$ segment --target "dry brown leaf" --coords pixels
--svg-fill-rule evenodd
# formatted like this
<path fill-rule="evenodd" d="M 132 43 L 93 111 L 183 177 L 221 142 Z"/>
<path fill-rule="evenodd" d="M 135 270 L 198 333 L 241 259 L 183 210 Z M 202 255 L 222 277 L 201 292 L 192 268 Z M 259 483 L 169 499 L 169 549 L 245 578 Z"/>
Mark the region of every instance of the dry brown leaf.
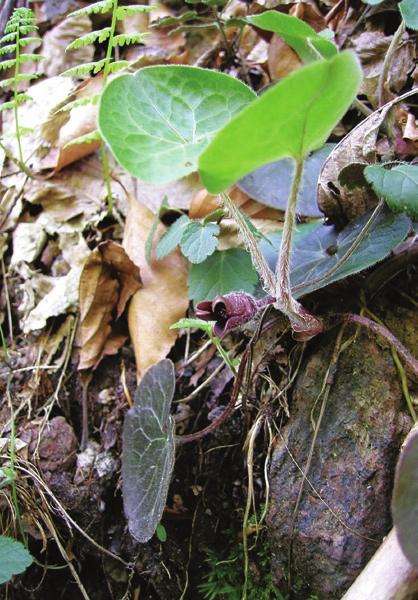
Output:
<path fill-rule="evenodd" d="M 100 244 L 91 254 L 87 260 L 81 273 L 79 293 L 80 299 L 80 335 L 81 349 L 78 369 L 95 368 L 103 357 L 110 354 L 115 354 L 127 338 L 114 330 L 114 324 L 123 312 L 128 301 L 141 286 L 139 270 L 130 259 L 122 246 L 112 241 L 107 241 Z"/>
<path fill-rule="evenodd" d="M 268 52 L 268 67 L 271 79 L 274 81 L 287 75 L 299 68 L 302 64 L 298 56 L 294 50 L 280 38 L 276 35 L 273 35 L 270 42 Z"/>
<path fill-rule="evenodd" d="M 130 194 L 129 201 L 129 212 L 127 217 L 123 244 L 132 261 L 140 268 L 143 286 L 133 297 L 130 304 L 128 313 L 129 329 L 135 353 L 138 374 L 140 378 L 148 368 L 166 356 L 177 338 L 177 330 L 170 330 L 169 326 L 185 315 L 189 303 L 187 289 L 187 261 L 177 251 L 160 261 L 155 261 L 150 265 L 146 262 L 145 253 L 145 244 L 154 221 L 154 214 Z"/>
<path fill-rule="evenodd" d="M 42 47 L 40 52 L 44 58 L 40 63 L 39 69 L 44 75 L 49 77 L 59 75 L 68 69 L 84 63 L 92 62 L 94 55 L 94 45 L 83 46 L 73 51 L 66 52 L 66 47 L 76 39 L 92 31 L 92 24 L 90 18 L 86 15 L 81 16 L 75 17 L 69 16 L 44 34 Z"/>
<path fill-rule="evenodd" d="M 359 186 L 349 190 L 346 185 L 342 185 L 340 179 L 341 171 L 354 165 L 357 172 L 359 167 L 376 162 L 377 154 L 377 141 L 379 130 L 393 107 L 400 103 L 406 98 L 418 92 L 411 91 L 388 103 L 374 112 L 353 129 L 333 150 L 324 163 L 318 179 L 318 205 L 325 215 L 335 222 L 342 222 L 356 218 L 375 206 L 378 199 L 369 186 Z"/>
<path fill-rule="evenodd" d="M 237 187 L 235 187 L 230 191 L 230 196 L 237 206 L 252 218 L 272 220 L 282 220 L 283 212 L 266 206 L 259 202 L 250 198 L 248 195 Z M 203 218 L 213 211 L 221 207 L 222 203 L 218 196 L 210 195 L 205 189 L 201 189 L 194 197 L 189 210 L 189 217 L 194 219 Z"/>
<path fill-rule="evenodd" d="M 136 195 L 141 198 L 141 202 L 154 213 L 157 213 L 165 197 L 168 203 L 171 208 L 184 209 L 189 209 L 197 192 L 201 189 L 201 184 L 199 176 L 196 172 L 170 183 L 162 185 L 151 184 L 136 180 Z"/>

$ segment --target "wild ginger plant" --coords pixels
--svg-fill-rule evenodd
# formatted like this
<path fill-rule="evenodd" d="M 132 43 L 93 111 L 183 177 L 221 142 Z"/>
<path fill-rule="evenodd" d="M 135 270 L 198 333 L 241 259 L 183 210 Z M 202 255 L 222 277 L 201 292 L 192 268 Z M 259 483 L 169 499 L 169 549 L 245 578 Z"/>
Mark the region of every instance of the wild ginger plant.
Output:
<path fill-rule="evenodd" d="M 30 82 L 39 76 L 32 73 L 22 73 L 21 70 L 22 65 L 27 62 L 36 62 L 42 59 L 42 55 L 36 55 L 32 53 L 26 53 L 24 50 L 29 44 L 40 43 L 40 39 L 31 35 L 38 30 L 33 11 L 27 8 L 15 8 L 5 28 L 5 34 L 0 40 L 0 56 L 10 55 L 14 56 L 0 62 L 0 71 L 4 70 L 13 69 L 13 76 L 0 81 L 0 88 L 7 88 L 12 91 L 13 95 L 11 100 L 0 105 L 0 111 L 12 110 L 14 115 L 15 133 L 18 149 L 18 159 L 21 165 L 24 165 L 24 159 L 22 149 L 21 136 L 24 132 L 19 124 L 19 106 L 32 99 L 28 94 L 20 91 L 20 84 L 24 82 Z"/>
<path fill-rule="evenodd" d="M 110 25 L 99 30 L 93 31 L 78 38 L 68 45 L 66 50 L 70 51 L 97 43 L 107 43 L 106 51 L 104 58 L 91 62 L 78 65 L 65 71 L 63 75 L 76 77 L 87 75 L 96 75 L 102 72 L 102 79 L 103 89 L 106 84 L 109 75 L 127 67 L 130 62 L 125 60 L 115 60 L 114 54 L 116 49 L 126 45 L 142 43 L 147 33 L 128 33 L 116 34 L 117 23 L 132 15 L 151 11 L 152 7 L 144 5 L 137 5 L 119 6 L 118 0 L 103 0 L 70 13 L 69 17 L 77 17 L 85 15 L 91 16 L 97 14 L 105 15 L 111 13 Z M 103 170 L 107 192 L 109 213 L 112 213 L 112 197 L 109 164 L 105 146 L 100 132 L 96 129 L 92 132 L 77 138 L 69 143 L 74 144 L 87 143 L 100 140 L 100 147 Z M 72 101 L 61 110 L 70 110 L 75 107 L 97 102 L 101 94 L 88 98 Z"/>

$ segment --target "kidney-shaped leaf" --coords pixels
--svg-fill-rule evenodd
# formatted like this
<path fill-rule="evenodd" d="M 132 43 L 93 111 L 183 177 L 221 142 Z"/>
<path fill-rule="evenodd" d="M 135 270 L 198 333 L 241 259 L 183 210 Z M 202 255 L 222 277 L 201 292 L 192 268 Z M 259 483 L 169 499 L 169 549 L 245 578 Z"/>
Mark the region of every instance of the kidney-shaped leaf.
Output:
<path fill-rule="evenodd" d="M 198 157 L 218 131 L 237 113 L 255 98 L 255 94 L 245 84 L 225 74 L 196 67 L 172 65 L 146 67 L 131 75 L 123 75 L 110 82 L 104 90 L 100 103 L 98 120 L 100 131 L 119 163 L 133 175 L 149 183 L 161 184 L 178 179 L 196 170 Z"/>
<path fill-rule="evenodd" d="M 243 176 L 260 166 L 281 158 L 290 157 L 301 160 L 311 151 L 320 148 L 327 139 L 332 130 L 346 112 L 356 95 L 361 79 L 361 69 L 357 59 L 352 52 L 346 51 L 329 60 L 322 60 L 304 67 L 290 74 L 235 116 L 215 137 L 199 158 L 199 169 L 203 182 L 210 193 L 219 193 Z"/>
<path fill-rule="evenodd" d="M 263 166 L 239 181 L 237 185 L 252 198 L 274 208 L 285 210 L 287 205 L 287 201 L 290 191 L 294 168 L 294 162 L 289 157 Z M 320 171 L 325 160 L 336 144 L 326 144 L 321 148 L 314 152 L 305 160 L 301 188 L 298 197 L 297 210 L 298 214 L 311 217 L 324 216 L 317 206 L 317 184 Z"/>
<path fill-rule="evenodd" d="M 272 10 L 268 10 L 259 15 L 253 15 L 246 18 L 246 21 L 255 26 L 265 30 L 274 32 L 282 38 L 299 56 L 304 63 L 309 63 L 318 60 L 318 58 L 331 58 L 337 54 L 337 49 L 333 43 L 322 37 L 309 25 L 299 18 Z"/>
<path fill-rule="evenodd" d="M 343 230 L 339 231 L 333 226 L 318 225 L 312 232 L 307 228 L 307 233 L 298 235 L 295 239 L 292 255 L 291 268 L 291 278 L 292 290 L 296 298 L 300 297 L 365 269 L 384 259 L 396 245 L 403 241 L 411 228 L 411 220 L 404 214 L 396 215 L 387 209 L 380 213 L 372 225 L 368 233 L 358 246 L 354 253 L 335 271 L 331 271 L 350 249 L 370 217 L 371 212 L 367 213 L 346 226 Z M 274 268 L 280 243 L 280 233 L 269 237 L 276 250 L 272 252 L 272 246 L 263 241 L 260 246 L 270 266 Z"/>
<path fill-rule="evenodd" d="M 23 544 L 12 538 L 5 536 L 0 536 L 0 585 L 10 580 L 13 575 L 21 573 L 32 564 L 33 558 Z"/>
<path fill-rule="evenodd" d="M 405 556 L 414 567 L 418 568 L 418 491 L 418 428 L 416 425 L 408 436 L 404 445 L 401 450 L 400 457 L 396 469 L 395 481 L 392 502 L 392 509 L 393 519 L 400 545 Z"/>
<path fill-rule="evenodd" d="M 400 164 L 389 169 L 382 165 L 371 165 L 365 168 L 364 173 L 367 180 L 372 186 L 374 190 L 378 195 L 383 197 L 390 208 L 395 212 L 405 212 L 413 218 L 418 219 L 418 165 Z"/>
<path fill-rule="evenodd" d="M 173 363 L 166 358 L 149 369 L 145 374 L 139 385 L 135 394 L 134 406 L 126 413 L 123 431 L 123 452 L 122 465 L 124 509 L 131 535 L 139 542 L 145 543 L 152 537 L 162 516 L 174 463 L 175 448 L 174 433 L 174 423 L 169 411 L 175 388 L 175 376 Z"/>

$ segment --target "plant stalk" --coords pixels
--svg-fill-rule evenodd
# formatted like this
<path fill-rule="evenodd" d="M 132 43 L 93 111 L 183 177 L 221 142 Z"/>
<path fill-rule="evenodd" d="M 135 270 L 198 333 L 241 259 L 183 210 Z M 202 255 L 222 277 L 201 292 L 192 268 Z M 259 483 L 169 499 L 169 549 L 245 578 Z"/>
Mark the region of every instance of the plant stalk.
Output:
<path fill-rule="evenodd" d="M 295 171 L 293 177 L 290 193 L 286 210 L 279 256 L 276 267 L 276 286 L 275 291 L 272 295 L 276 298 L 275 307 L 288 316 L 295 334 L 299 334 L 299 339 L 306 340 L 321 332 L 323 328 L 321 321 L 312 315 L 292 296 L 290 278 L 290 263 L 292 247 L 292 243 L 296 222 L 296 210 L 299 191 L 302 181 L 304 159 L 296 159 L 295 164 Z"/>
<path fill-rule="evenodd" d="M 14 85 L 13 89 L 14 99 L 14 104 L 13 108 L 15 123 L 15 130 L 17 141 L 18 147 L 18 151 L 19 159 L 20 163 L 24 163 L 20 136 L 20 132 L 18 116 L 18 80 L 20 61 L 20 30 L 18 25 L 16 32 L 16 46 L 15 57 L 16 59 L 14 75 Z"/>

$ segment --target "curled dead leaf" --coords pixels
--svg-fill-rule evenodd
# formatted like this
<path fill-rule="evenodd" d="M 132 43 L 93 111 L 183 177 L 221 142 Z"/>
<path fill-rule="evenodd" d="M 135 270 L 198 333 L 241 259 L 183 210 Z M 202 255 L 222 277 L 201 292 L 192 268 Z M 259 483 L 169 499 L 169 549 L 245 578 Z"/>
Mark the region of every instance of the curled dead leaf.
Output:
<path fill-rule="evenodd" d="M 148 368 L 166 356 L 177 338 L 177 330 L 170 330 L 170 325 L 177 321 L 185 315 L 189 303 L 187 289 L 187 261 L 176 251 L 160 261 L 155 261 L 149 265 L 146 260 L 145 253 L 145 244 L 154 222 L 154 214 L 130 194 L 129 199 L 129 212 L 127 217 L 123 244 L 131 259 L 141 270 L 142 287 L 135 293 L 130 304 L 128 314 L 129 330 L 135 353 L 138 375 L 142 376 Z M 163 231 L 163 226 L 159 226 L 159 232 Z"/>
<path fill-rule="evenodd" d="M 127 338 L 123 335 L 116 330 L 115 323 L 123 312 L 128 301 L 141 286 L 141 281 L 138 268 L 130 259 L 122 246 L 112 241 L 107 241 L 100 244 L 91 254 L 85 264 L 81 275 L 79 292 L 80 300 L 80 333 L 81 349 L 78 369 L 95 368 L 104 356 L 116 353 Z"/>

